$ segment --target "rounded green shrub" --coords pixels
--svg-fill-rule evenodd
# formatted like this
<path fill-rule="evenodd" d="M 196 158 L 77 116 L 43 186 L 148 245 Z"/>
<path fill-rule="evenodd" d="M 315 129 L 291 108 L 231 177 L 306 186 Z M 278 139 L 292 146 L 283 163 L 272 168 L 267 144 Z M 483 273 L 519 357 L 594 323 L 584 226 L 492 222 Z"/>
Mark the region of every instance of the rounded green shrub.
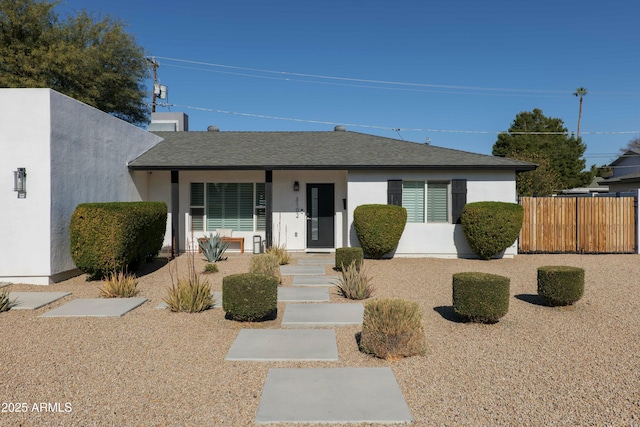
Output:
<path fill-rule="evenodd" d="M 114 202 L 110 203 L 90 203 L 77 205 L 70 222 L 70 244 L 71 256 L 77 268 L 92 278 L 101 278 L 114 271 L 134 270 L 137 265 L 155 256 L 161 249 L 166 229 L 167 205 L 161 202 Z"/>
<path fill-rule="evenodd" d="M 363 323 L 360 344 L 361 351 L 384 359 L 391 360 L 425 353 L 426 347 L 426 341 L 421 312 L 419 306 L 416 302 L 406 300 L 385 298 L 373 300 L 367 303 L 364 308 Z"/>
<path fill-rule="evenodd" d="M 510 278 L 492 274 L 476 272 L 465 272 L 453 274 L 453 311 L 467 321 L 482 323 L 495 323 L 508 312 L 510 293 Z"/>
<path fill-rule="evenodd" d="M 364 254 L 362 248 L 356 247 L 348 247 L 344 248 L 337 248 L 335 254 L 335 269 L 342 270 L 348 268 L 355 260 L 355 265 L 358 270 L 361 268 L 363 261 Z"/>
<path fill-rule="evenodd" d="M 551 306 L 558 306 L 571 305 L 580 299 L 584 293 L 584 269 L 576 267 L 566 266 L 543 266 L 538 268 L 537 273 L 537 280 L 538 294 L 546 300 Z"/>
<path fill-rule="evenodd" d="M 471 249 L 482 259 L 490 259 L 511 246 L 517 238 L 522 227 L 523 217 L 523 207 L 517 204 L 502 202 L 476 202 L 466 204 L 461 215 L 461 223 L 464 234 Z"/>
<path fill-rule="evenodd" d="M 273 276 L 269 276 L 262 274 L 245 273 L 227 276 L 223 278 L 222 291 L 222 304 L 227 318 L 240 321 L 253 321 L 272 320 L 277 317 L 277 297 L 278 279 Z"/>
<path fill-rule="evenodd" d="M 407 220 L 407 213 L 405 208 L 401 206 L 392 205 L 370 204 L 368 205 L 359 205 L 354 211 L 354 227 L 361 246 L 365 255 L 374 259 L 379 259 L 396 248 L 404 230 Z"/>

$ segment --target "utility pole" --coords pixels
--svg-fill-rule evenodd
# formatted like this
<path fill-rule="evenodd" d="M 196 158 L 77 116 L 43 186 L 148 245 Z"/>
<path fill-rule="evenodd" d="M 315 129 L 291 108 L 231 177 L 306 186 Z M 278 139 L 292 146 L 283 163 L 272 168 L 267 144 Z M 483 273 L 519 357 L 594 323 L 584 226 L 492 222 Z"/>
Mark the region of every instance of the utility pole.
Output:
<path fill-rule="evenodd" d="M 160 66 L 155 57 L 147 58 L 147 60 L 152 64 L 153 72 L 153 79 L 152 102 L 152 112 L 155 113 L 156 111 L 156 105 L 157 81 L 157 69 Z"/>

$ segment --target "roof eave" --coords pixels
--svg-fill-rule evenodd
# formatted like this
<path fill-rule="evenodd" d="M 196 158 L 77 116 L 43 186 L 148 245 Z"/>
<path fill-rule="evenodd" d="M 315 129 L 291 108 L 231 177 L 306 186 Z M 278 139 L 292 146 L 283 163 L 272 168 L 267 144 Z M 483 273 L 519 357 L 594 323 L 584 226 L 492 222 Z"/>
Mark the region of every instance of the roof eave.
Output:
<path fill-rule="evenodd" d="M 140 170 L 144 171 L 163 170 L 180 170 L 191 171 L 218 170 L 222 171 L 237 170 L 444 170 L 511 170 L 521 172 L 535 170 L 537 165 L 530 165 L 427 165 L 320 165 L 245 165 L 239 166 L 187 165 L 128 165 L 129 170 Z"/>

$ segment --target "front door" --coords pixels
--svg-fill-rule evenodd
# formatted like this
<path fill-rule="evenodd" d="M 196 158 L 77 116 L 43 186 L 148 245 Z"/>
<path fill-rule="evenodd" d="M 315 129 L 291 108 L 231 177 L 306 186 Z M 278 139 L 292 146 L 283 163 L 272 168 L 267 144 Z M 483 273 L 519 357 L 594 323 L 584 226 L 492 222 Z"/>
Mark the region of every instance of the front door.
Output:
<path fill-rule="evenodd" d="M 307 248 L 311 249 L 316 248 L 334 248 L 334 218 L 335 214 L 334 199 L 334 184 L 307 184 Z"/>

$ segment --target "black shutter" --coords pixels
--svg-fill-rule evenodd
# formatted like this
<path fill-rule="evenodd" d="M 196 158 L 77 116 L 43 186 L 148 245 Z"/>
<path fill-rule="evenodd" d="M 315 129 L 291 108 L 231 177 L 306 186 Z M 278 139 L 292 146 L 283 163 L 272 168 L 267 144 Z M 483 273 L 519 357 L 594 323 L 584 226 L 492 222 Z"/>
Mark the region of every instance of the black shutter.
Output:
<path fill-rule="evenodd" d="M 402 180 L 388 180 L 388 205 L 395 205 L 402 206 Z"/>
<path fill-rule="evenodd" d="M 467 189 L 467 179 L 453 179 L 452 182 L 452 222 L 456 224 L 460 223 L 460 218 L 464 207 L 466 203 Z"/>

